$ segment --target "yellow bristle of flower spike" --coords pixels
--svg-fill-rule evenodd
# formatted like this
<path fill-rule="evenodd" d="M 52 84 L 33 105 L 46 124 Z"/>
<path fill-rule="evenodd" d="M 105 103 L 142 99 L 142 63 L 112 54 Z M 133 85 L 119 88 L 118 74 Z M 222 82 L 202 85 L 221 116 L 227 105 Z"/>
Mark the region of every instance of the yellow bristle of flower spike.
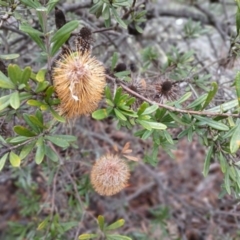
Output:
<path fill-rule="evenodd" d="M 92 169 L 91 174 L 91 182 L 96 192 L 97 192 L 101 195 L 110 196 L 115 194 L 119 192 L 127 186 L 127 183 L 130 175 L 128 166 L 123 159 L 122 159 L 115 155 L 109 154 L 102 156 L 95 164 Z"/>
<path fill-rule="evenodd" d="M 105 85 L 105 70 L 102 64 L 95 57 L 91 57 L 90 53 L 86 51 L 83 55 L 80 51 L 74 52 L 70 52 L 64 55 L 61 59 L 56 62 L 56 65 L 53 69 L 53 82 L 57 95 L 61 102 L 58 109 L 59 113 L 67 118 L 74 118 L 82 115 L 91 113 L 97 108 L 98 104 L 102 98 L 103 93 Z"/>

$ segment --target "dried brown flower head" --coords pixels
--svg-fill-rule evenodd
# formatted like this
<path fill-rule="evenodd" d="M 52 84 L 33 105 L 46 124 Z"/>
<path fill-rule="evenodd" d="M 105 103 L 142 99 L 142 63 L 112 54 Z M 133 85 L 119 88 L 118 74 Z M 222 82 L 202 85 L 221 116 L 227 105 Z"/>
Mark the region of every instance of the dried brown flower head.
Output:
<path fill-rule="evenodd" d="M 82 54 L 91 50 L 91 45 L 93 40 L 92 37 L 92 33 L 90 29 L 86 27 L 83 27 L 80 31 L 80 32 L 77 38 L 76 39 L 76 46 L 79 51 L 83 53 Z"/>
<path fill-rule="evenodd" d="M 74 52 L 69 51 L 68 53 L 64 55 L 57 61 L 55 66 L 53 69 L 53 73 L 52 75 L 56 93 L 61 102 L 58 109 L 59 113 L 67 118 L 74 118 L 84 114 L 88 114 L 93 112 L 97 108 L 98 104 L 102 98 L 103 93 L 105 85 L 105 70 L 102 64 L 97 60 L 91 56 L 89 52 L 82 53 L 78 51 Z"/>
<path fill-rule="evenodd" d="M 103 156 L 98 160 L 96 162 L 92 169 L 91 174 L 91 182 L 95 190 L 101 195 L 110 196 L 115 194 L 119 192 L 127 186 L 127 183 L 130 176 L 129 170 L 128 166 L 123 159 L 120 158 L 116 155 L 108 154 Z"/>
<path fill-rule="evenodd" d="M 118 63 L 114 69 L 114 72 L 119 72 L 128 70 L 127 69 L 126 64 L 124 63 Z"/>
<path fill-rule="evenodd" d="M 58 29 L 59 29 L 66 24 L 66 21 L 64 13 L 59 8 L 55 7 L 55 24 L 57 28 Z"/>
<path fill-rule="evenodd" d="M 176 91 L 177 91 L 176 87 L 175 86 L 171 81 L 167 80 L 166 80 L 161 83 L 157 85 L 156 86 L 157 96 L 156 94 L 155 98 L 157 97 L 161 99 L 163 101 L 164 98 L 170 101 L 172 101 L 176 99 L 177 95 Z"/>

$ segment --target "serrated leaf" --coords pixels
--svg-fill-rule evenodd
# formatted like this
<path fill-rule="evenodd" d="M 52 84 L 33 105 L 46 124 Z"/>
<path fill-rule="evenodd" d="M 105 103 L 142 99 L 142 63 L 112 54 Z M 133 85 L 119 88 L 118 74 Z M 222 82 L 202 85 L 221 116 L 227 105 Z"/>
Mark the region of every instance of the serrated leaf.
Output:
<path fill-rule="evenodd" d="M 77 238 L 80 240 L 86 240 L 98 237 L 98 235 L 96 234 L 82 234 Z"/>
<path fill-rule="evenodd" d="M 98 222 L 99 228 L 102 230 L 100 231 L 104 231 L 104 225 L 105 223 L 104 216 L 100 215 L 98 217 Z"/>
<path fill-rule="evenodd" d="M 124 225 L 125 221 L 124 219 L 120 219 L 118 220 L 105 228 L 106 231 L 112 230 L 122 227 Z"/>
<path fill-rule="evenodd" d="M 46 136 L 45 138 L 53 143 L 58 146 L 61 147 L 65 148 L 69 146 L 69 145 L 68 141 L 65 140 L 57 136 L 53 136 L 55 135 L 51 136 Z"/>
<path fill-rule="evenodd" d="M 21 162 L 21 160 L 19 156 L 13 152 L 11 150 L 9 157 L 10 162 L 13 167 L 19 167 Z"/>
<path fill-rule="evenodd" d="M 37 148 L 35 156 L 35 160 L 36 164 L 40 164 L 43 160 L 45 155 L 45 146 L 42 135 L 37 141 L 36 146 Z"/>
<path fill-rule="evenodd" d="M 12 81 L 10 81 L 0 70 L 0 88 L 11 89 L 15 89 L 16 87 Z"/>
<path fill-rule="evenodd" d="M 213 89 L 208 93 L 206 100 L 202 108 L 202 110 L 206 108 L 212 100 L 216 94 L 218 89 L 218 84 L 215 82 L 213 82 L 212 85 Z"/>
<path fill-rule="evenodd" d="M 19 92 L 17 91 L 13 93 L 12 93 L 10 98 L 10 102 L 9 102 L 12 108 L 17 109 L 18 109 L 20 105 Z"/>
<path fill-rule="evenodd" d="M 104 119 L 108 117 L 108 114 L 107 109 L 99 109 L 97 110 L 92 113 L 92 118 L 97 119 L 95 120 L 100 120 Z"/>
<path fill-rule="evenodd" d="M 2 170 L 4 166 L 7 159 L 9 153 L 6 153 L 1 157 L 0 162 L 0 172 Z"/>
<path fill-rule="evenodd" d="M 204 163 L 203 174 L 205 178 L 207 176 L 209 171 L 210 163 L 212 157 L 213 149 L 213 145 L 211 145 L 208 149 L 207 155 L 206 155 Z"/>
<path fill-rule="evenodd" d="M 28 129 L 22 126 L 20 126 L 16 125 L 15 127 L 14 125 L 14 130 L 17 134 L 22 136 L 31 137 L 36 136 L 36 134 L 32 132 Z"/>

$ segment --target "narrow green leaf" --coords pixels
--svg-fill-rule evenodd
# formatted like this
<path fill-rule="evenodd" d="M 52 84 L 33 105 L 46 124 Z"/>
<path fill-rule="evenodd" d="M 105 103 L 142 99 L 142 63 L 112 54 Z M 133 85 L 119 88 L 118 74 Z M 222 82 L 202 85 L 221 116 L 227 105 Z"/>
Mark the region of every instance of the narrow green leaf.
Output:
<path fill-rule="evenodd" d="M 0 172 L 2 170 L 4 166 L 7 159 L 9 153 L 6 153 L 1 157 L 0 162 Z"/>
<path fill-rule="evenodd" d="M 36 126 L 37 126 L 41 129 L 42 129 L 46 128 L 40 120 L 39 122 L 39 120 L 36 116 L 30 115 L 29 118 L 32 123 Z"/>
<path fill-rule="evenodd" d="M 104 227 L 105 221 L 104 216 L 100 215 L 98 217 L 98 222 L 99 228 L 102 230 L 100 231 L 104 231 Z"/>
<path fill-rule="evenodd" d="M 121 96 L 122 92 L 122 88 L 120 87 L 119 87 L 116 92 L 114 98 L 113 102 L 117 105 L 119 102 L 119 100 Z"/>
<path fill-rule="evenodd" d="M 237 8 L 236 19 L 236 23 L 237 37 L 239 35 L 240 25 L 240 10 L 238 9 Z"/>
<path fill-rule="evenodd" d="M 112 230 L 122 227 L 124 225 L 125 221 L 124 219 L 120 219 L 118 220 L 105 228 L 106 231 Z"/>
<path fill-rule="evenodd" d="M 106 86 L 105 89 L 105 94 L 106 98 L 112 101 L 113 100 L 112 97 L 111 88 L 110 90 L 109 86 Z"/>
<path fill-rule="evenodd" d="M 123 115 L 122 111 L 118 110 L 119 109 L 114 108 L 114 113 L 115 111 L 116 116 L 118 119 L 123 121 L 127 121 L 127 118 Z"/>
<path fill-rule="evenodd" d="M 119 24 L 120 26 L 126 29 L 127 27 L 127 25 L 125 23 L 120 17 L 117 12 L 115 8 L 111 8 L 113 14 L 116 20 Z"/>
<path fill-rule="evenodd" d="M 198 98 L 191 103 L 186 107 L 186 109 L 190 109 L 200 105 L 201 104 L 207 99 L 208 94 L 204 94 Z"/>
<path fill-rule="evenodd" d="M 194 115 L 195 118 L 202 122 L 201 124 L 204 124 L 202 125 L 206 124 L 215 129 L 224 131 L 228 131 L 229 129 L 230 128 L 226 125 L 222 123 L 212 120 L 212 119 L 200 116 Z"/>
<path fill-rule="evenodd" d="M 40 47 L 43 52 L 46 52 L 46 48 L 44 43 L 42 39 L 36 34 L 28 33 L 30 34 L 28 34 L 33 41 Z"/>
<path fill-rule="evenodd" d="M 175 102 L 175 103 L 180 104 L 184 102 L 192 96 L 192 92 L 188 92 L 186 93 L 180 98 L 176 101 Z"/>
<path fill-rule="evenodd" d="M 235 86 L 238 100 L 238 104 L 240 108 L 240 72 L 238 72 L 235 79 Z M 238 20 L 240 21 L 240 19 Z M 240 22 L 238 23 L 240 24 Z"/>
<path fill-rule="evenodd" d="M 14 144 L 16 144 L 24 142 L 30 139 L 29 137 L 21 136 L 17 136 L 19 137 L 14 137 L 9 140 L 8 142 Z"/>
<path fill-rule="evenodd" d="M 31 152 L 34 147 L 36 143 L 36 141 L 32 141 L 31 143 L 27 144 L 25 144 L 21 151 L 19 156 L 21 160 L 22 159 L 23 159 L 27 157 L 30 152 Z"/>
<path fill-rule="evenodd" d="M 20 0 L 20 2 L 21 2 L 27 6 L 35 9 L 39 7 L 41 7 L 41 5 L 38 1 L 28 0 Z"/>
<path fill-rule="evenodd" d="M 227 169 L 228 165 L 226 160 L 221 151 L 219 154 L 219 160 L 221 169 L 223 173 L 225 173 Z"/>
<path fill-rule="evenodd" d="M 37 229 L 38 231 L 42 230 L 48 225 L 49 221 L 49 217 L 45 218 L 38 226 Z"/>
<path fill-rule="evenodd" d="M 86 240 L 98 237 L 98 235 L 96 234 L 82 234 L 77 238 L 80 240 Z"/>
<path fill-rule="evenodd" d="M 95 111 L 92 113 L 92 118 L 97 119 L 95 120 L 100 120 L 104 119 L 108 117 L 108 113 L 106 109 L 99 109 Z"/>
<path fill-rule="evenodd" d="M 31 127 L 34 132 L 39 133 L 41 132 L 40 128 L 36 125 L 35 126 L 35 122 L 34 124 L 30 118 L 30 115 L 29 115 L 25 113 L 24 112 L 23 117 L 24 119 L 27 124 Z"/>
<path fill-rule="evenodd" d="M 141 125 L 146 129 L 150 131 L 151 129 L 152 131 L 152 128 L 149 123 L 148 121 L 141 120 L 137 119 L 136 122 L 137 122 Z"/>
<path fill-rule="evenodd" d="M 230 152 L 232 153 L 236 153 L 237 151 L 240 147 L 240 121 L 238 121 L 238 124 L 231 138 L 230 143 Z"/>
<path fill-rule="evenodd" d="M 158 105 L 153 105 L 145 109 L 143 113 L 140 115 L 146 115 L 150 114 L 154 112 L 159 108 Z"/>
<path fill-rule="evenodd" d="M 64 123 L 66 122 L 65 118 L 59 115 L 56 111 L 51 108 L 50 107 L 50 111 L 54 118 L 58 121 Z"/>
<path fill-rule="evenodd" d="M 30 78 L 32 70 L 31 71 L 31 67 L 25 67 L 25 69 L 23 71 L 21 78 L 21 83 L 25 83 L 26 84 Z"/>
<path fill-rule="evenodd" d="M 28 24 L 24 23 L 26 24 L 21 24 L 19 28 L 20 31 L 27 33 L 32 35 L 43 36 L 43 32 L 41 32 L 38 30 L 33 28 Z"/>
<path fill-rule="evenodd" d="M 20 157 L 13 152 L 11 150 L 10 155 L 9 159 L 10 157 L 10 162 L 13 167 L 19 167 L 21 162 L 21 161 Z"/>
<path fill-rule="evenodd" d="M 228 194 L 230 195 L 231 194 L 230 179 L 229 173 L 229 169 L 228 167 L 224 176 L 224 182 L 225 188 Z"/>
<path fill-rule="evenodd" d="M 17 134 L 22 136 L 31 137 L 36 136 L 36 134 L 32 132 L 28 129 L 22 126 L 16 125 L 15 127 L 14 125 L 14 130 Z"/>
<path fill-rule="evenodd" d="M 47 13 L 49 14 L 60 0 L 50 0 L 49 2 L 48 0 L 47 7 Z"/>
<path fill-rule="evenodd" d="M 48 81 L 44 81 L 42 82 L 38 82 L 37 87 L 36 86 L 35 92 L 38 93 L 43 91 L 49 86 L 49 82 Z"/>
<path fill-rule="evenodd" d="M 0 88 L 11 89 L 15 89 L 16 87 L 12 81 L 10 81 L 0 70 Z"/>
<path fill-rule="evenodd" d="M 207 176 L 209 171 L 210 163 L 212 157 L 213 149 L 213 145 L 212 145 L 208 148 L 208 152 L 205 158 L 203 172 L 204 177 L 205 177 Z"/>
<path fill-rule="evenodd" d="M 36 144 L 37 150 L 35 156 L 35 160 L 36 164 L 40 164 L 43 160 L 45 155 L 45 146 L 42 135 L 38 140 Z"/>
<path fill-rule="evenodd" d="M 111 70 L 112 72 L 113 70 L 116 66 L 118 60 L 118 56 L 117 52 L 114 52 L 112 57 Z"/>
<path fill-rule="evenodd" d="M 1 56 L 0 54 L 0 59 L 2 59 L 9 60 L 18 58 L 20 55 L 18 54 L 2 54 Z"/>
<path fill-rule="evenodd" d="M 50 141 L 56 145 L 60 147 L 67 148 L 69 145 L 68 141 L 65 141 L 67 140 L 61 138 L 57 136 L 53 136 L 55 135 L 51 136 L 46 136 L 45 138 Z"/>
<path fill-rule="evenodd" d="M 11 94 L 10 100 L 10 104 L 12 108 L 17 109 L 18 109 L 20 105 L 19 93 L 20 92 L 16 91 L 15 92 Z"/>
<path fill-rule="evenodd" d="M 145 102 L 143 102 L 140 106 L 137 113 L 139 116 L 142 115 L 143 112 L 148 108 L 149 104 Z"/>
<path fill-rule="evenodd" d="M 40 107 L 43 103 L 39 101 L 32 99 L 31 99 L 27 101 L 27 104 L 31 106 Z"/>
<path fill-rule="evenodd" d="M 36 76 L 36 80 L 39 82 L 44 82 L 45 80 L 45 75 L 47 71 L 46 69 L 40 69 L 37 74 Z"/>
<path fill-rule="evenodd" d="M 233 108 L 238 106 L 238 100 L 234 100 L 227 102 L 218 106 L 214 107 L 210 109 L 204 110 L 207 112 L 218 113 L 230 110 L 230 109 L 234 109 Z"/>
<path fill-rule="evenodd" d="M 111 234 L 107 235 L 107 240 L 132 240 L 132 238 L 122 235 L 114 234 L 109 235 Z"/>
<path fill-rule="evenodd" d="M 55 151 L 53 150 L 52 149 L 52 148 L 46 145 L 45 148 L 46 156 L 54 162 L 58 162 L 59 158 Z"/>
<path fill-rule="evenodd" d="M 213 89 L 209 92 L 205 102 L 202 108 L 202 110 L 206 108 L 212 100 L 216 94 L 218 89 L 218 86 L 216 82 L 213 82 L 212 85 Z"/>
<path fill-rule="evenodd" d="M 0 98 L 0 111 L 1 111 L 7 107 L 9 106 L 11 94 L 9 95 L 7 95 Z"/>

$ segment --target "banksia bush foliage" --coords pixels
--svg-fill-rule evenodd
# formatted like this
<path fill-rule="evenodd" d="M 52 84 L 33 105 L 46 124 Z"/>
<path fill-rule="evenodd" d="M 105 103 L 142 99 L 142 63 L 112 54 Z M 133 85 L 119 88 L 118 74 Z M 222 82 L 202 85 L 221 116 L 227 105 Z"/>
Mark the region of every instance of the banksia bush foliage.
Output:
<path fill-rule="evenodd" d="M 90 55 L 87 51 L 83 53 L 79 51 L 74 52 L 70 52 L 62 56 L 60 60 L 57 61 L 56 65 L 53 69 L 53 81 L 56 93 L 61 102 L 58 108 L 59 113 L 69 119 L 77 117 L 86 114 L 92 113 L 97 107 L 100 100 L 101 100 L 105 85 L 105 70 L 103 66 L 100 62 Z"/>
<path fill-rule="evenodd" d="M 115 194 L 119 192 L 127 186 L 127 183 L 130 176 L 130 174 L 128 166 L 125 161 L 118 156 L 116 155 L 108 154 L 101 157 L 101 158 L 97 160 L 91 171 L 91 182 L 95 190 L 101 195 L 110 196 Z"/>

